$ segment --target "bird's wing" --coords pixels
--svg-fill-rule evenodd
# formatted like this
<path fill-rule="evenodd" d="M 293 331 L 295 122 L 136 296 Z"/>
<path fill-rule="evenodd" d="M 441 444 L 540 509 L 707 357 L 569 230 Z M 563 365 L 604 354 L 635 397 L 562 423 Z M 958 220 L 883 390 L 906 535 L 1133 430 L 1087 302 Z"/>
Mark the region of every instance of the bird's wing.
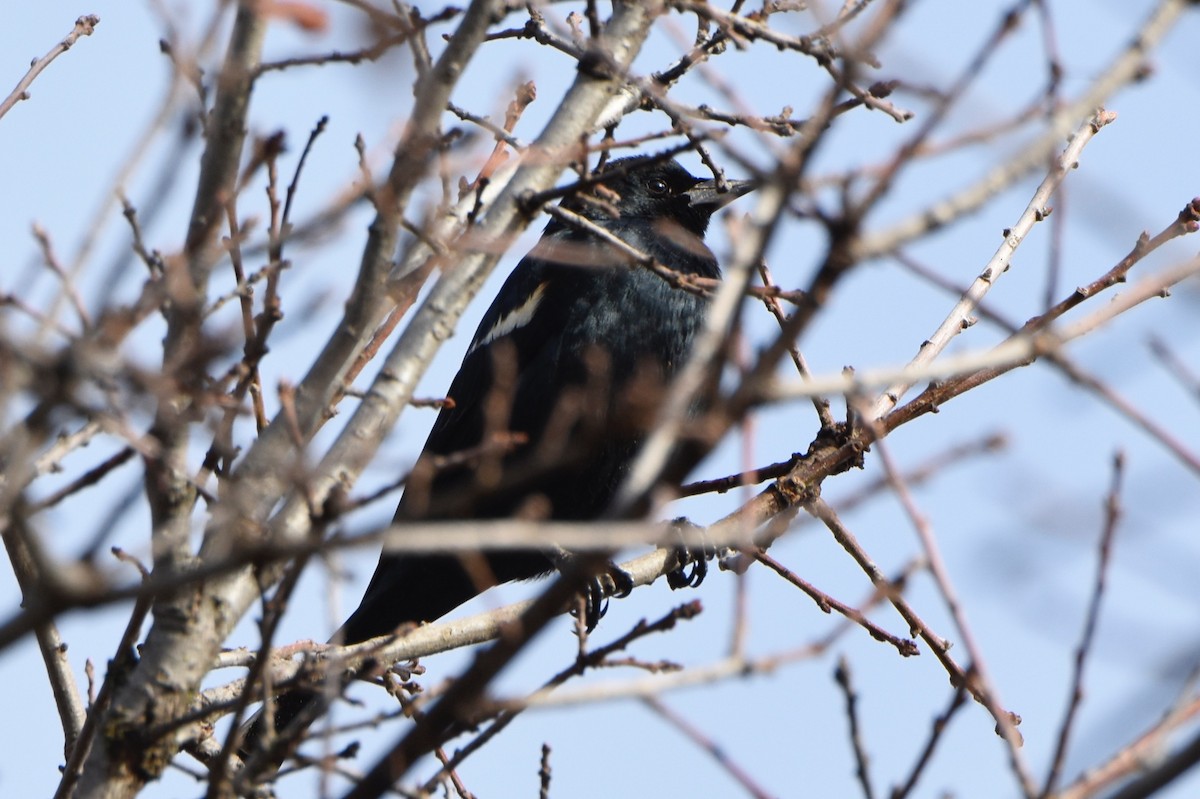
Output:
<path fill-rule="evenodd" d="M 512 429 L 525 431 L 555 400 L 550 386 L 544 384 L 562 337 L 566 315 L 552 307 L 548 294 L 560 269 L 529 255 L 513 270 L 483 317 L 447 395 L 455 403 L 440 410 L 420 457 L 460 454 L 480 446 L 485 434 L 489 401 L 497 378 L 497 350 L 508 348 L 507 356 L 516 357 L 511 392 L 514 413 L 506 420 Z M 387 632 L 404 620 L 428 621 L 436 619 L 479 591 L 473 580 L 462 570 L 457 557 L 436 555 L 413 558 L 383 554 L 358 609 L 345 624 L 342 631 L 348 641 L 360 641 Z M 417 485 L 410 479 L 397 509 L 395 518 L 447 519 L 504 513 L 503 505 L 483 509 L 454 501 L 457 482 L 468 478 L 472 468 L 463 466 L 441 469 L 429 484 Z M 509 555 L 520 559 L 511 564 L 521 578 L 531 576 L 550 567 L 543 555 Z M 541 374 L 543 385 L 535 386 L 534 374 Z M 493 571 L 504 571 L 492 563 Z"/>
<path fill-rule="evenodd" d="M 448 396 L 455 404 L 440 411 L 423 450 L 423 455 L 448 455 L 479 446 L 484 433 L 484 405 L 488 399 L 495 376 L 493 346 L 506 338 L 513 342 L 520 365 L 527 363 L 540 349 L 552 344 L 554 331 L 545 329 L 548 315 L 543 309 L 551 278 L 546 263 L 527 256 L 517 265 L 484 315 L 448 391 Z M 540 334 L 532 336 L 530 327 L 542 328 Z"/>

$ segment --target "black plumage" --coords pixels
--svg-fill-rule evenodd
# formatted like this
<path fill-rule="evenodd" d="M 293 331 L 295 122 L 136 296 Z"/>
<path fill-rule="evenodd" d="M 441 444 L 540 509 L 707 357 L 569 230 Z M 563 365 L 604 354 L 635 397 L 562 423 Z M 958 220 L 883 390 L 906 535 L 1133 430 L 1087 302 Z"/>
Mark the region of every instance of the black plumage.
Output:
<path fill-rule="evenodd" d="M 687 358 L 707 311 L 707 297 L 671 285 L 663 276 L 631 264 L 628 257 L 590 233 L 555 219 L 550 222 L 537 246 L 514 268 L 483 318 L 447 394 L 454 404 L 441 410 L 395 515 L 395 521 L 530 518 L 578 521 L 598 518 L 610 504 L 652 420 L 662 389 Z M 563 204 L 669 268 L 688 277 L 719 278 L 718 262 L 703 241 L 712 212 L 752 188 L 747 181 L 729 181 L 724 191 L 693 176 L 674 161 L 628 158 L 611 162 L 600 174 L 602 187 L 569 197 Z M 493 584 L 537 576 L 553 569 L 550 553 L 531 549 L 475 555 L 382 556 L 361 603 L 338 634 L 345 644 L 385 635 L 405 623 L 434 621 Z M 469 461 L 421 479 L 423 461 L 481 448 L 485 451 Z M 278 700 L 275 726 L 282 729 L 313 696 L 295 690 Z M 527 441 L 503 452 L 485 447 L 492 433 L 520 433 Z"/>

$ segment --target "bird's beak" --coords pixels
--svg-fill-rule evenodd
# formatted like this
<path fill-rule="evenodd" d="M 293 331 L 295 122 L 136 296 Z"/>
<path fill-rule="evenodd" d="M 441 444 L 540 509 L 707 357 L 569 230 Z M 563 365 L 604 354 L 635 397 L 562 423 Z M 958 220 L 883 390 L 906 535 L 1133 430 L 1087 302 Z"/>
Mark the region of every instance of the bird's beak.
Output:
<path fill-rule="evenodd" d="M 724 180 L 725 191 L 720 191 L 716 180 L 705 180 L 696 184 L 686 192 L 691 206 L 711 208 L 713 211 L 754 190 L 760 185 L 758 181 L 750 180 Z"/>

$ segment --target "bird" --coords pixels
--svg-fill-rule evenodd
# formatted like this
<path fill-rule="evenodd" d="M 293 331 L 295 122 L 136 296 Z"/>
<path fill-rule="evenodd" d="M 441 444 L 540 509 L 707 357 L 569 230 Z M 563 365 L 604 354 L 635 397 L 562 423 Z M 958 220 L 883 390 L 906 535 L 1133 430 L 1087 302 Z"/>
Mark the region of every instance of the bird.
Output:
<path fill-rule="evenodd" d="M 660 156 L 635 156 L 613 160 L 596 171 L 586 190 L 569 193 L 560 205 L 665 266 L 666 275 L 631 263 L 630 257 L 589 229 L 554 215 L 534 248 L 512 270 L 479 324 L 398 504 L 393 523 L 511 518 L 564 521 L 594 521 L 606 512 L 650 428 L 661 391 L 684 364 L 705 321 L 708 297 L 678 284 L 696 278 L 720 279 L 718 261 L 703 240 L 714 212 L 756 187 L 754 181 L 706 180 L 692 175 L 675 160 Z M 556 553 L 550 548 L 479 553 L 407 554 L 383 553 L 361 601 L 333 639 L 347 645 L 395 632 L 403 624 L 435 621 L 492 585 L 542 576 L 555 568 Z M 275 703 L 274 728 L 282 731 L 318 694 L 299 687 L 281 695 Z M 263 720 L 251 723 L 242 745 L 245 753 L 262 736 Z"/>

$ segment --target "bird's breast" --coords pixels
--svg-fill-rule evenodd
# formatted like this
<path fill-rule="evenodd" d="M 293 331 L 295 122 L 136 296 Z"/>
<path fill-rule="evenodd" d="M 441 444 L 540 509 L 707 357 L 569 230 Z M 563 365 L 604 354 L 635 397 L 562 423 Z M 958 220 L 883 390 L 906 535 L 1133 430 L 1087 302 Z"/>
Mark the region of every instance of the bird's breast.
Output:
<path fill-rule="evenodd" d="M 670 378 L 689 354 L 695 337 L 703 325 L 708 306 L 707 298 L 673 287 L 660 277 L 640 268 L 620 268 L 590 275 L 585 290 L 578 292 L 571 304 L 569 324 L 576 326 L 576 347 L 597 348 L 607 354 L 618 377 L 628 376 L 635 368 L 658 367 L 663 378 Z"/>

